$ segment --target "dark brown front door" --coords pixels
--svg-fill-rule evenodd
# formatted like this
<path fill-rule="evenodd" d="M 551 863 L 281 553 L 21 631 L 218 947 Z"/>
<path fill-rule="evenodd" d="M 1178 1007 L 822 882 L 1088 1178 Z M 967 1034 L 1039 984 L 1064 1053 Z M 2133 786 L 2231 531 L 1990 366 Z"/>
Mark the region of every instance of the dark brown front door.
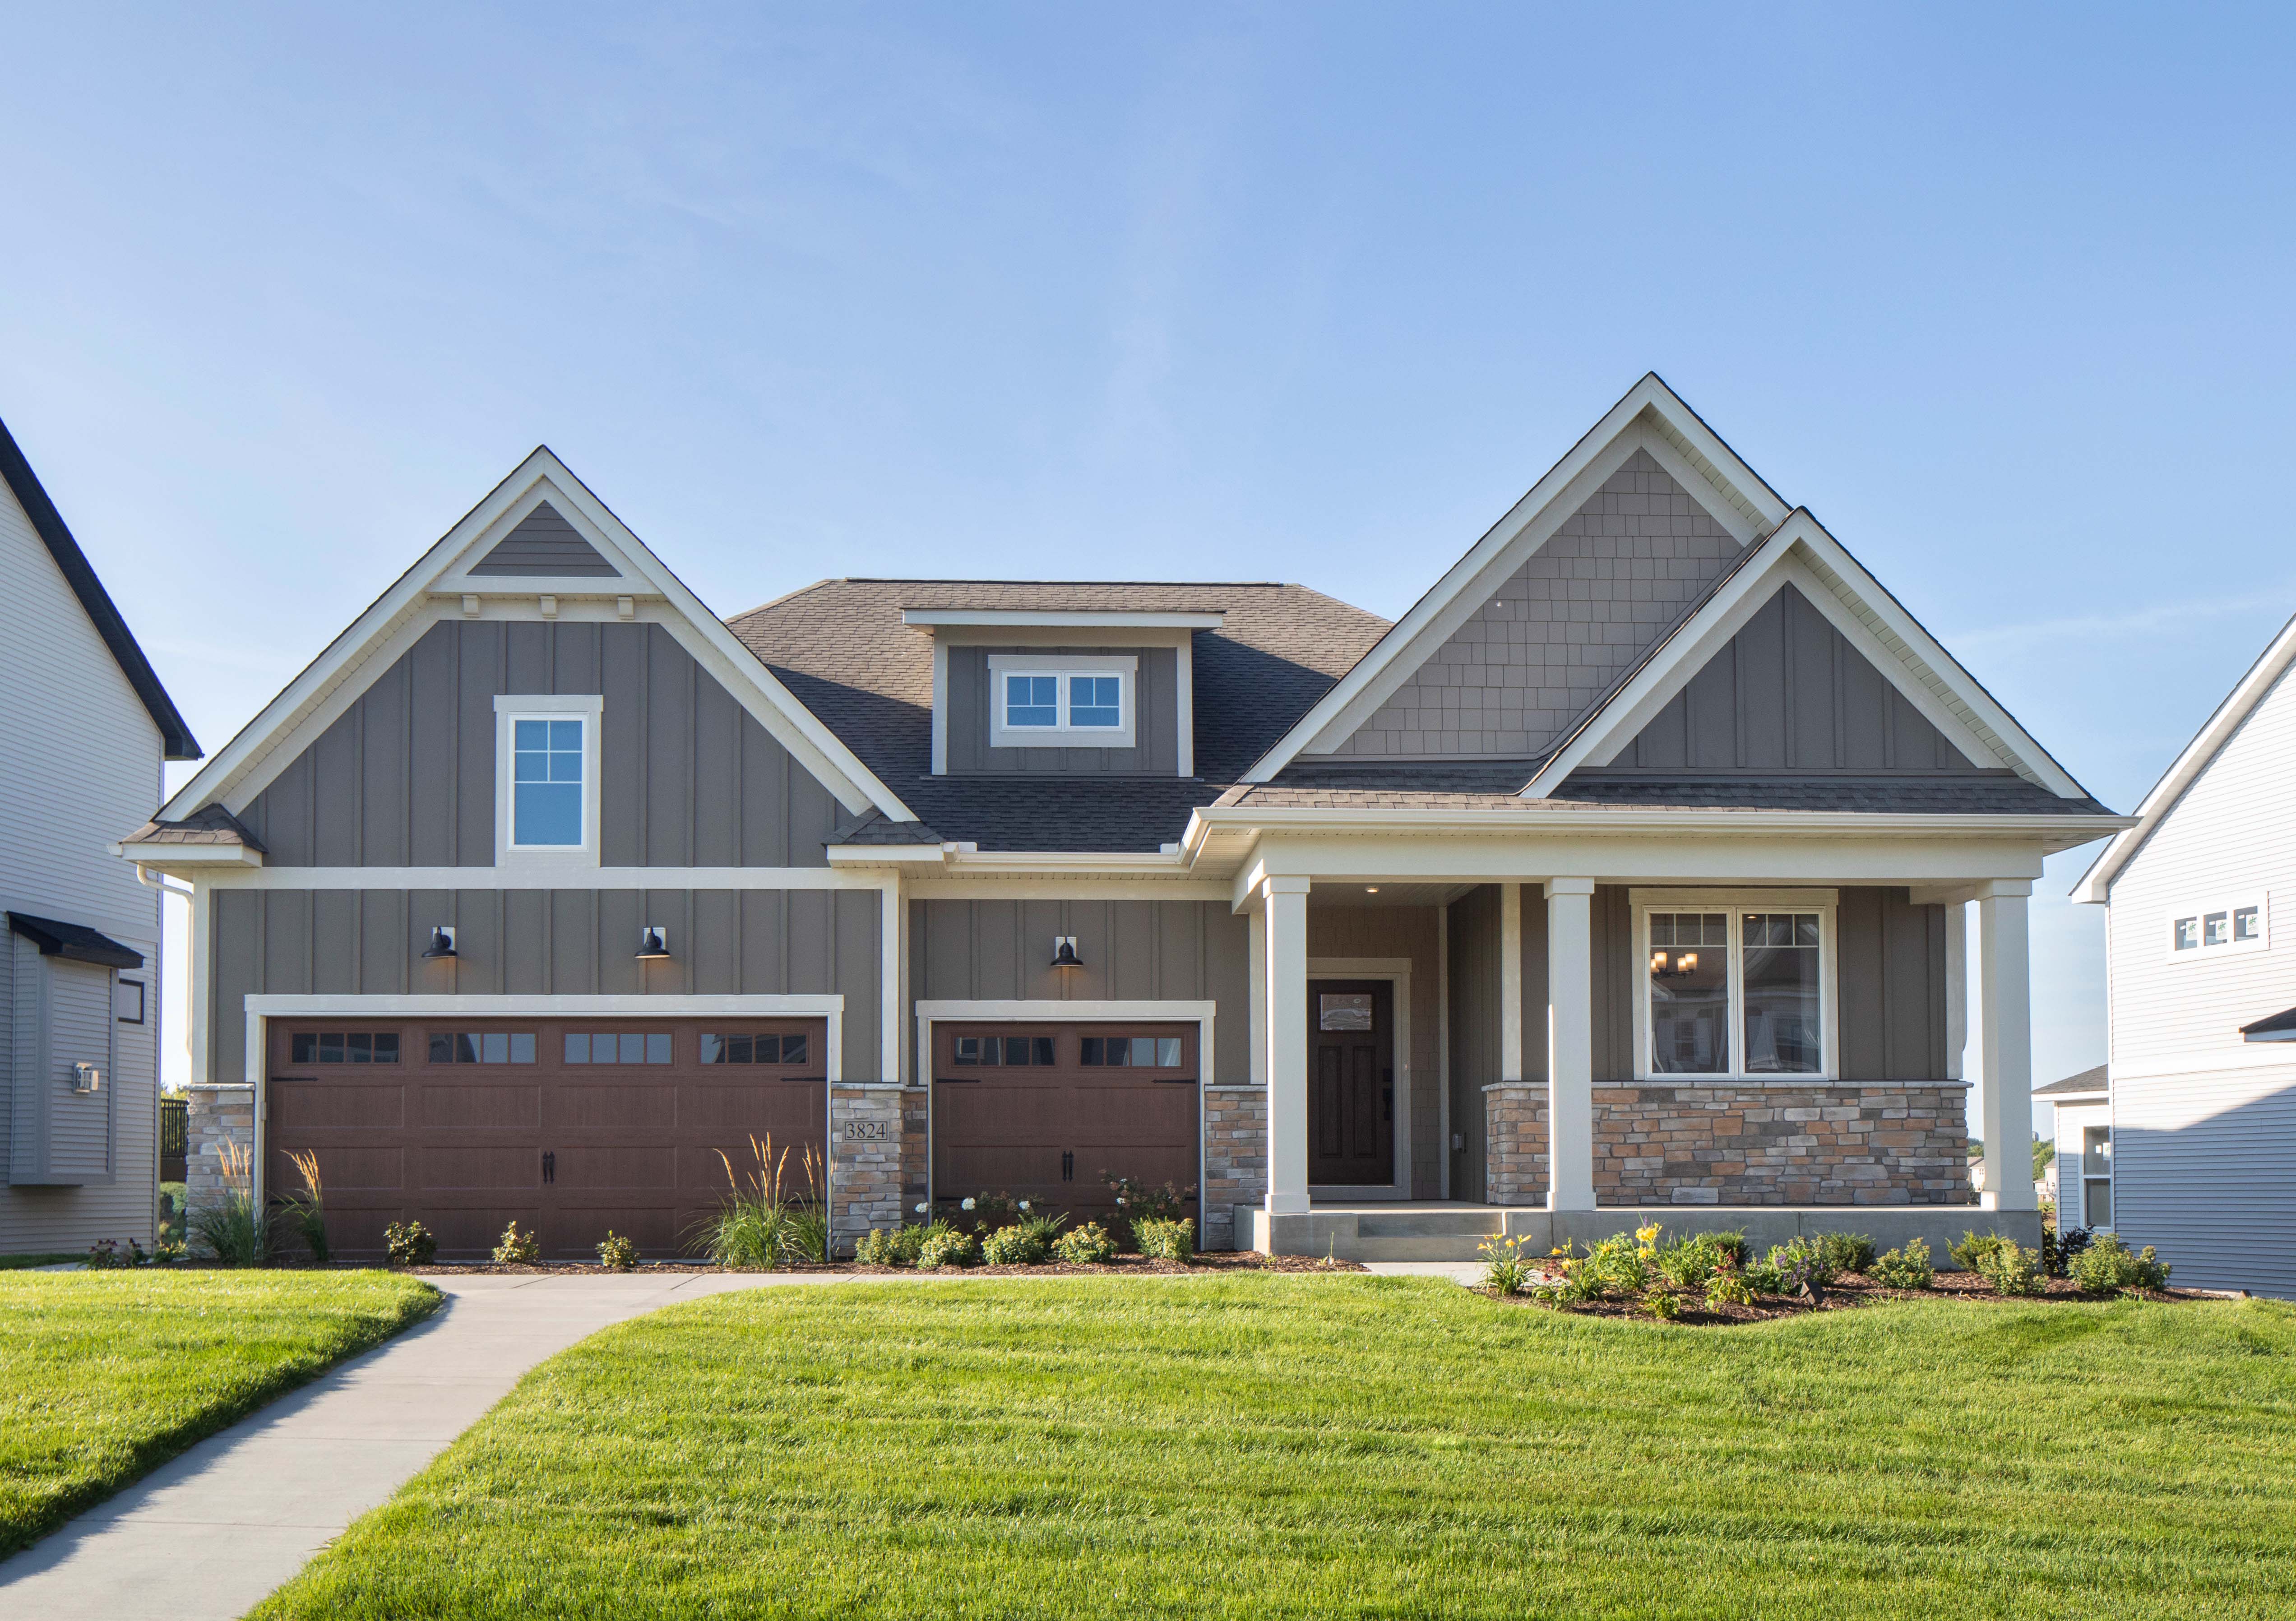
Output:
<path fill-rule="evenodd" d="M 486 1257 L 510 1220 L 539 1234 L 545 1257 L 586 1260 L 609 1228 L 635 1240 L 648 1259 L 675 1257 L 727 1188 L 724 1151 L 738 1173 L 755 1166 L 750 1139 L 770 1139 L 792 1190 L 802 1187 L 808 1149 L 819 1171 L 825 1143 L 825 1030 L 823 1020 L 721 1018 L 698 1020 L 573 1018 L 411 1020 L 323 1019 L 274 1021 L 270 1034 L 266 1190 L 275 1198 L 300 1188 L 291 1153 L 316 1154 L 324 1186 L 331 1245 L 346 1259 L 380 1257 L 388 1223 L 420 1219 L 437 1239 L 442 1259 Z"/>
<path fill-rule="evenodd" d="M 1309 982 L 1309 1183 L 1349 1186 L 1392 1185 L 1394 1179 L 1394 1101 L 1390 981 L 1316 980 Z"/>
<path fill-rule="evenodd" d="M 936 1024 L 933 1046 L 933 1186 L 939 1214 L 955 1218 L 964 1199 L 1006 1193 L 1041 1210 L 1068 1212 L 1074 1224 L 1120 1216 L 1103 1173 L 1189 1190 L 1198 1180 L 1197 1027 L 1192 1024 Z M 1193 1198 L 1184 1213 L 1197 1216 Z"/>

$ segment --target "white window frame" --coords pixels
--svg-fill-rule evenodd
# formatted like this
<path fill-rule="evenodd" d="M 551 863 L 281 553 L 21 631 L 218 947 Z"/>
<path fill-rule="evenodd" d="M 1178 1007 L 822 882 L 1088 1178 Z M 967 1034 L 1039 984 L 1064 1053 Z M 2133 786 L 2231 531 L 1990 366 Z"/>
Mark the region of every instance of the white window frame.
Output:
<path fill-rule="evenodd" d="M 2227 955 L 2261 953 L 2270 948 L 2271 925 L 2267 892 L 2258 891 L 2241 894 L 2229 898 L 2219 896 L 2202 904 L 2179 905 L 2169 909 L 2162 922 L 2164 943 L 2162 954 L 2173 962 L 2181 963 L 2217 960 Z M 2226 913 L 2228 933 L 2231 927 L 2230 915 L 2252 905 L 2259 913 L 2259 937 L 2246 942 L 2227 937 L 2222 944 L 2210 945 L 2206 938 L 2206 919 L 2213 913 Z M 2176 944 L 2176 929 L 2179 921 L 2194 921 L 2200 930 L 2200 943 L 2190 950 L 2179 950 Z"/>
<path fill-rule="evenodd" d="M 600 824 L 603 695 L 497 695 L 494 700 L 496 720 L 496 864 L 593 869 L 600 865 Z M 584 723 L 582 805 L 583 839 L 579 845 L 520 846 L 514 842 L 514 723 L 519 720 L 563 720 L 577 718 Z"/>
<path fill-rule="evenodd" d="M 990 747 L 995 748 L 1061 747 L 1128 749 L 1138 747 L 1138 655 L 1084 655 L 995 653 L 988 656 Z M 1006 674 L 1052 675 L 1058 678 L 1058 723 L 1051 726 L 1016 727 L 1006 725 L 1004 680 Z M 1120 728 L 1070 726 L 1069 675 L 1112 675 L 1120 677 Z"/>
<path fill-rule="evenodd" d="M 1832 1083 L 1841 1075 L 1838 983 L 1839 960 L 1836 925 L 1838 891 L 1832 889 L 1632 889 L 1634 1072 L 1636 1081 L 1660 1085 L 1732 1084 L 1808 1085 Z M 1652 1025 L 1648 980 L 1651 952 L 1649 918 L 1652 913 L 1718 912 L 1728 914 L 1728 971 L 1731 1068 L 1725 1072 L 1654 1072 L 1651 1061 Z M 1748 912 L 1816 913 L 1820 921 L 1819 1005 L 1822 1066 L 1817 1073 L 1748 1072 L 1745 1068 L 1745 1011 L 1742 915 Z"/>

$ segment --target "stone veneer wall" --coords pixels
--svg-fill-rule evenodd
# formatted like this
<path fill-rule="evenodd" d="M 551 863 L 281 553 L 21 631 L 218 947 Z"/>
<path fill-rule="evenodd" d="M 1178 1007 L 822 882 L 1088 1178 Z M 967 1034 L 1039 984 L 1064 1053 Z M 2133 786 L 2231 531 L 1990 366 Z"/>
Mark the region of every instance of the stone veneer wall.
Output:
<path fill-rule="evenodd" d="M 1597 1204 L 1842 1205 L 1964 1205 L 1973 1202 L 1966 1158 L 1965 1087 L 1962 1083 L 1759 1085 L 1725 1083 L 1675 1085 L 1595 1085 L 1595 1183 Z"/>
<path fill-rule="evenodd" d="M 186 1118 L 186 1205 L 194 1209 L 218 1202 L 226 1187 L 220 1146 L 234 1142 L 244 1153 L 251 1156 L 254 1149 L 254 1088 L 247 1083 L 193 1085 L 191 1089 Z"/>
<path fill-rule="evenodd" d="M 1545 1205 L 1548 1183 L 1548 1087 L 1542 1082 L 1502 1082 L 1483 1087 L 1487 1116 L 1485 1201 L 1500 1206 Z"/>
<path fill-rule="evenodd" d="M 874 1228 L 898 1226 L 909 1218 L 909 1208 L 928 1198 L 928 1094 L 924 1089 L 881 1085 L 832 1085 L 830 1126 L 832 1249 L 849 1255 L 860 1237 Z"/>
<path fill-rule="evenodd" d="M 1203 1089 L 1204 1183 L 1198 1204 L 1201 1216 L 1201 1249 L 1223 1252 L 1237 1248 L 1234 1213 L 1235 1206 L 1264 1203 L 1267 1192 L 1267 1097 L 1264 1086 L 1212 1086 Z"/>

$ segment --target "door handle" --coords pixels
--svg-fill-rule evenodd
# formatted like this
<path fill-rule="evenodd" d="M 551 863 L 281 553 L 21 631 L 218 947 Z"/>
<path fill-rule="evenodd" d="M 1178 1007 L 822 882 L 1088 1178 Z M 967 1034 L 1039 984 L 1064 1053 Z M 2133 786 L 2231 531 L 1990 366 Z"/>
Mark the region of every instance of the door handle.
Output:
<path fill-rule="evenodd" d="M 1393 1068 L 1384 1068 L 1382 1072 L 1382 1123 L 1393 1123 Z"/>
<path fill-rule="evenodd" d="M 545 1184 L 554 1184 L 555 1164 L 554 1150 L 544 1150 L 542 1154 L 542 1179 Z"/>
<path fill-rule="evenodd" d="M 1074 1154 L 1072 1150 L 1063 1150 L 1062 1157 L 1062 1180 L 1064 1183 L 1072 1182 L 1074 1175 Z"/>

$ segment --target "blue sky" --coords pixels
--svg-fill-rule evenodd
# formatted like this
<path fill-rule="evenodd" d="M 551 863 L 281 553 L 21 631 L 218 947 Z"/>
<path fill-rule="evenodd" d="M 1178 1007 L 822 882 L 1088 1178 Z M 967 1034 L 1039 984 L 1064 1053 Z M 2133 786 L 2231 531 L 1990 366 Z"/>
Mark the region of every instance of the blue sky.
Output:
<path fill-rule="evenodd" d="M 2129 807 L 2296 604 L 2283 477 L 2292 423 L 2290 12 L 2265 8 L 1667 8 L 1431 6 L 631 8 L 23 8 L 7 24 L 14 67 L 0 113 L 8 227 L 0 258 L 0 405 L 199 733 L 214 747 L 537 441 L 549 442 L 722 613 L 832 573 L 1292 578 L 1396 615 L 1645 369 L 1660 370 L 1789 500 L 1807 503 L 2103 798 Z M 2103 1057 L 2098 915 L 2050 901 L 2037 907 L 2037 1077 Z"/>

